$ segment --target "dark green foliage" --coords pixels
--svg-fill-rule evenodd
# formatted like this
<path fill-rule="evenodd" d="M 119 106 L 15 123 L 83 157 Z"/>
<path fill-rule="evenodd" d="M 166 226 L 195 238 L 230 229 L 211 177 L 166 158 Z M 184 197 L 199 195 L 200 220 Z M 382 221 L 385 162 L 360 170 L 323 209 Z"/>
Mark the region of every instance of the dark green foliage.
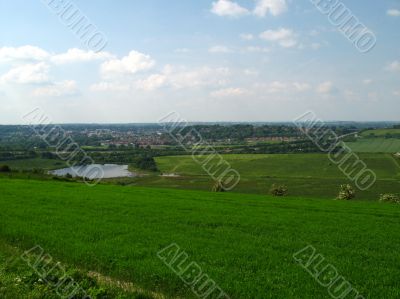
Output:
<path fill-rule="evenodd" d="M 280 185 L 274 184 L 271 186 L 270 193 L 270 194 L 276 197 L 282 197 L 287 195 L 288 189 L 285 185 Z"/>
<path fill-rule="evenodd" d="M 226 189 L 222 181 L 218 180 L 217 182 L 216 180 L 213 186 L 212 189 L 213 192 L 226 192 Z"/>
<path fill-rule="evenodd" d="M 383 202 L 393 203 L 400 204 L 400 195 L 398 194 L 382 194 L 380 197 L 380 201 Z"/>
<path fill-rule="evenodd" d="M 356 192 L 354 188 L 350 185 L 348 184 L 344 184 L 340 186 L 340 190 L 337 199 L 340 200 L 351 200 L 355 198 L 356 196 Z"/>
<path fill-rule="evenodd" d="M 158 169 L 155 161 L 153 157 L 152 156 L 140 155 L 134 159 L 133 164 L 136 168 L 143 170 L 156 171 L 158 171 Z"/>
<path fill-rule="evenodd" d="M 11 172 L 11 170 L 9 166 L 7 165 L 1 165 L 0 168 L 0 172 L 6 172 L 4 173 Z"/>

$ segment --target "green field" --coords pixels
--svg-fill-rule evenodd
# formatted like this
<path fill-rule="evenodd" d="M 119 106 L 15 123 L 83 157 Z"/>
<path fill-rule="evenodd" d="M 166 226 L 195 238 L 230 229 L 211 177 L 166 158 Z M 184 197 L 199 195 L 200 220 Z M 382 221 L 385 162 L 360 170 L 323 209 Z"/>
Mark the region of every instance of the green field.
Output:
<path fill-rule="evenodd" d="M 366 138 L 364 139 L 360 139 L 355 142 L 346 142 L 346 145 L 350 147 L 354 152 L 363 153 L 395 153 L 400 152 L 400 139 L 390 138 L 391 139 L 381 138 Z"/>
<path fill-rule="evenodd" d="M 329 298 L 327 290 L 317 284 L 307 272 L 294 262 L 291 255 L 308 245 L 312 245 L 366 298 L 395 298 L 400 296 L 399 268 L 400 258 L 399 224 L 400 210 L 396 205 L 362 202 L 346 202 L 292 198 L 280 199 L 263 196 L 214 193 L 101 185 L 91 188 L 81 184 L 0 179 L 0 241 L 25 250 L 38 244 L 55 258 L 65 264 L 88 271 L 95 271 L 119 280 L 128 281 L 146 289 L 163 293 L 170 298 L 196 298 L 174 273 L 157 258 L 157 251 L 175 242 L 212 278 L 233 298 Z"/>
<path fill-rule="evenodd" d="M 336 197 L 339 184 L 349 183 L 349 181 L 336 165 L 330 161 L 326 154 L 284 154 L 262 155 L 223 155 L 224 159 L 230 163 L 231 167 L 239 172 L 242 179 L 233 192 L 263 194 L 268 194 L 270 188 L 273 183 L 284 184 L 288 186 L 290 195 L 332 199 Z M 158 168 L 164 173 L 176 173 L 181 177 L 145 177 L 138 180 L 138 185 L 191 189 L 209 190 L 213 184 L 212 180 L 202 168 L 189 156 L 178 156 L 174 157 L 156 157 Z M 377 200 L 382 193 L 398 192 L 400 188 L 400 165 L 391 154 L 359 154 L 364 163 L 377 174 L 377 180 L 374 186 L 366 191 L 359 191 L 358 199 L 371 200 Z"/>
<path fill-rule="evenodd" d="M 376 129 L 372 130 L 367 130 L 361 133 L 361 136 L 369 137 L 376 136 L 384 136 L 388 134 L 400 134 L 400 129 Z"/>

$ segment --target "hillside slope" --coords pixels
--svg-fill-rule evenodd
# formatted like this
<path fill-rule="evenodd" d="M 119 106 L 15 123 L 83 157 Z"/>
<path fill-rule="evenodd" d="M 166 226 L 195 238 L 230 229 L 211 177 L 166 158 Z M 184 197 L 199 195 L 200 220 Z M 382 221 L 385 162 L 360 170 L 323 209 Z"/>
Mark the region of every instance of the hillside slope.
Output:
<path fill-rule="evenodd" d="M 293 260 L 293 254 L 310 244 L 350 282 L 365 298 L 396 298 L 400 296 L 400 257 L 398 253 L 400 249 L 400 208 L 394 205 L 364 202 L 345 202 L 288 198 L 282 199 L 251 195 L 214 193 L 101 185 L 91 188 L 81 184 L 0 179 L 0 241 L 18 247 L 23 250 L 39 245 L 52 256 L 63 263 L 89 271 L 95 271 L 173 297 L 196 298 L 189 288 L 156 256 L 159 250 L 175 242 L 189 257 L 189 261 L 194 261 L 232 298 L 330 298 L 327 289 L 321 286 L 301 267 Z"/>

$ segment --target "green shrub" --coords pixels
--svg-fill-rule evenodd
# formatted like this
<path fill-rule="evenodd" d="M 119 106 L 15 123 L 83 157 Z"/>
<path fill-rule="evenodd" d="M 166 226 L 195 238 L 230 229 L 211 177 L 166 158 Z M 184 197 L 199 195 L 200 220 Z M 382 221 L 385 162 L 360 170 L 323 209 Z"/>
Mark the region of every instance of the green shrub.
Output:
<path fill-rule="evenodd" d="M 340 186 L 340 190 L 337 199 L 340 200 L 350 200 L 355 198 L 356 196 L 356 192 L 351 185 L 347 184 L 345 184 Z"/>
<path fill-rule="evenodd" d="M 284 185 L 279 185 L 273 184 L 271 187 L 270 191 L 271 195 L 278 197 L 286 196 L 288 191 L 288 188 Z"/>
<path fill-rule="evenodd" d="M 381 202 L 385 202 L 394 203 L 400 204 L 400 196 L 395 194 L 381 194 L 380 199 Z"/>
<path fill-rule="evenodd" d="M 213 192 L 226 192 L 226 189 L 222 181 L 216 181 L 212 189 Z"/>

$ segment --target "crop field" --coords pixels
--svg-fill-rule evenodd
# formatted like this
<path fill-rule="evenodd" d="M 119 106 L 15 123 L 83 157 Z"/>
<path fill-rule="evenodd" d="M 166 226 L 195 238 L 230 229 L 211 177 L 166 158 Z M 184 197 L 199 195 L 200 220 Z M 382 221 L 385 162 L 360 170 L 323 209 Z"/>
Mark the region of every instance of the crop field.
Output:
<path fill-rule="evenodd" d="M 362 132 L 361 136 L 384 136 L 388 134 L 400 134 L 400 129 L 375 129 L 373 130 L 369 130 Z"/>
<path fill-rule="evenodd" d="M 400 139 L 390 138 L 391 139 L 381 138 L 369 138 L 365 139 L 360 139 L 355 142 L 345 142 L 354 152 L 365 153 L 395 153 L 400 152 Z"/>
<path fill-rule="evenodd" d="M 330 161 L 326 154 L 285 154 L 263 155 L 223 155 L 224 159 L 230 163 L 231 167 L 239 172 L 242 179 L 233 192 L 263 194 L 268 194 L 270 188 L 273 183 L 284 184 L 289 188 L 289 194 L 295 196 L 305 196 L 319 198 L 335 198 L 339 184 L 349 183 L 349 181 L 336 165 Z M 181 156 L 177 157 L 156 157 L 158 168 L 164 173 L 175 173 L 181 177 L 146 177 L 138 180 L 138 185 L 193 189 L 210 190 L 213 183 L 205 171 L 189 156 Z M 358 199 L 369 200 L 377 200 L 382 193 L 398 192 L 400 188 L 400 165 L 391 154 L 360 154 L 361 159 L 364 163 L 377 174 L 377 180 L 373 187 L 366 191 L 359 191 Z"/>
<path fill-rule="evenodd" d="M 294 261 L 293 254 L 310 245 L 366 298 L 396 298 L 400 296 L 400 273 L 399 206 L 369 202 L 350 202 L 319 200 L 312 200 L 304 198 L 273 198 L 265 196 L 120 186 L 101 185 L 91 188 L 82 184 L 0 179 L 0 250 L 6 244 L 24 251 L 38 244 L 51 256 L 65 265 L 85 271 L 94 271 L 121 281 L 131 282 L 136 286 L 163 294 L 165 298 L 196 298 L 183 281 L 157 257 L 157 252 L 175 242 L 211 278 L 232 298 L 330 298 L 327 289 L 319 285 L 310 274 Z"/>

